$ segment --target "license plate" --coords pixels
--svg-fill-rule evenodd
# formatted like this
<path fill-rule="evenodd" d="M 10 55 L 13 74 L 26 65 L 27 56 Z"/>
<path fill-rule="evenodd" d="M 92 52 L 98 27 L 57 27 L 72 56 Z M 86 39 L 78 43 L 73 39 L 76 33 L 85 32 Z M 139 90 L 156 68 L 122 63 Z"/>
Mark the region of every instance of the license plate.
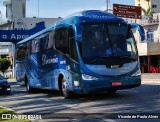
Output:
<path fill-rule="evenodd" d="M 122 82 L 112 82 L 112 86 L 121 86 L 122 84 Z"/>

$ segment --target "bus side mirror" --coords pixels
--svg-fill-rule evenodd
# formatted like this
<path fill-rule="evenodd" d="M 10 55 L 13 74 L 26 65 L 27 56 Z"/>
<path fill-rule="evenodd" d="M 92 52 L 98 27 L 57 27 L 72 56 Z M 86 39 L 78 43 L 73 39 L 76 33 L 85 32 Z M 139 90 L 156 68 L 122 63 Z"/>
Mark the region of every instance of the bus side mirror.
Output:
<path fill-rule="evenodd" d="M 137 24 L 128 24 L 132 27 L 130 28 L 136 28 L 139 32 L 142 42 L 143 41 L 145 40 L 145 33 L 144 29 L 141 25 Z"/>
<path fill-rule="evenodd" d="M 75 29 L 74 27 L 75 33 L 75 39 L 80 42 L 82 42 L 82 27 L 80 25 L 76 25 Z"/>

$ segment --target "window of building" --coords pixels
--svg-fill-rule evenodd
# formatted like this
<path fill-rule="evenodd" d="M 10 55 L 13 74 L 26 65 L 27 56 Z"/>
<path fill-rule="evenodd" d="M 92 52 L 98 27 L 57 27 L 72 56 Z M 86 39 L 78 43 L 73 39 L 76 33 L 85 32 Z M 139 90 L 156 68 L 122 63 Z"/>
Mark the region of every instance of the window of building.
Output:
<path fill-rule="evenodd" d="M 138 6 L 141 6 L 141 4 L 138 4 Z"/>
<path fill-rule="evenodd" d="M 157 5 L 152 5 L 152 8 L 157 8 Z"/>
<path fill-rule="evenodd" d="M 154 42 L 154 32 L 153 31 L 149 29 L 147 32 L 147 42 Z"/>

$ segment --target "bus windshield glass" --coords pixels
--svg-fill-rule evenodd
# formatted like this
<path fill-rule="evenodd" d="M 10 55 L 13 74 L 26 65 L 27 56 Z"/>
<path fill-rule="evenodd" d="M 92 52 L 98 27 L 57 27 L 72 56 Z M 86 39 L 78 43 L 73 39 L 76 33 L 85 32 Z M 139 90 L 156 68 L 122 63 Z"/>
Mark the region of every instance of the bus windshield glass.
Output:
<path fill-rule="evenodd" d="M 89 23 L 87 24 L 83 24 L 82 27 L 83 28 L 82 35 L 82 42 L 80 45 L 80 47 L 82 58 L 84 61 L 84 63 L 90 63 L 100 59 L 109 58 L 126 58 L 133 61 L 136 61 L 138 56 L 137 55 L 137 51 L 135 46 L 135 42 L 132 33 L 127 24 L 121 23 Z"/>

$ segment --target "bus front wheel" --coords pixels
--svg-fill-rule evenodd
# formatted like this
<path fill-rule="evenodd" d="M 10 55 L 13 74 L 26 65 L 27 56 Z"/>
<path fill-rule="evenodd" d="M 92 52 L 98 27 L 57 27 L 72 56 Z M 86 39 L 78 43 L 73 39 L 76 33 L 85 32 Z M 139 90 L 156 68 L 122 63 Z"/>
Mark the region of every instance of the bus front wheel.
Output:
<path fill-rule="evenodd" d="M 116 90 L 109 90 L 106 92 L 110 95 L 112 95 L 116 94 Z"/>
<path fill-rule="evenodd" d="M 72 94 L 73 93 L 69 91 L 68 88 L 66 80 L 64 78 L 62 79 L 61 90 L 63 95 L 65 99 L 69 99 L 73 97 Z"/>

